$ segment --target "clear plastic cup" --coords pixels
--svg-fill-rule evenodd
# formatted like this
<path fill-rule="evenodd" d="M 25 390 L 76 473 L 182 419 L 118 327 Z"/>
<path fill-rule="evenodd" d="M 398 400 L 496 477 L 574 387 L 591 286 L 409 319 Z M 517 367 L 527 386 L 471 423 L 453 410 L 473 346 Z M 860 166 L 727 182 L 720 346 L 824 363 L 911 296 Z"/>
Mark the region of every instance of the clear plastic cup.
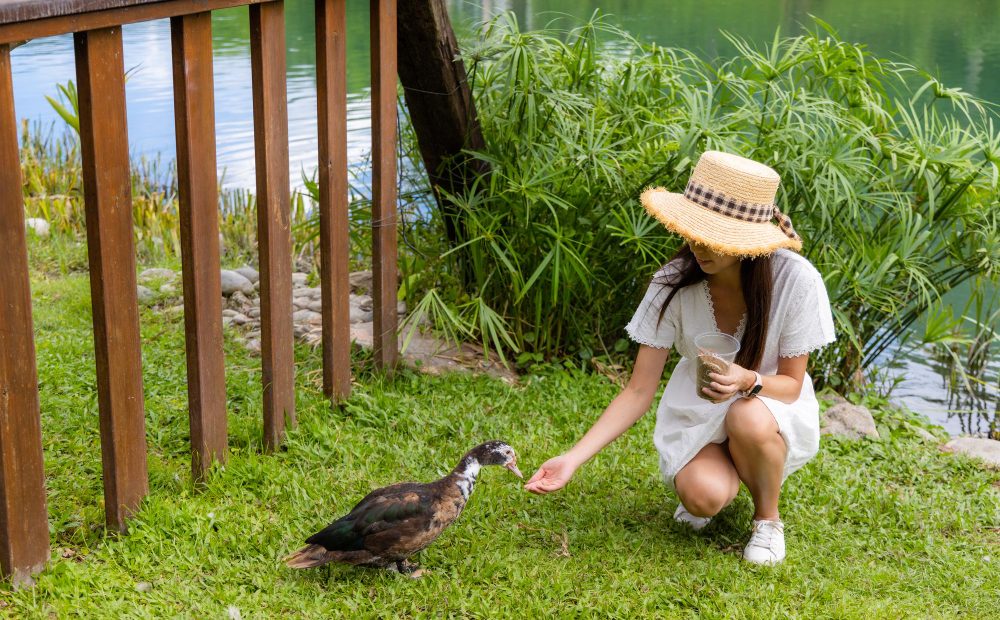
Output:
<path fill-rule="evenodd" d="M 703 388 L 709 387 L 713 381 L 709 374 L 713 372 L 723 374 L 729 370 L 729 364 L 733 362 L 740 348 L 740 342 L 732 336 L 721 332 L 708 332 L 696 337 L 694 343 L 697 350 L 697 356 L 695 362 L 695 380 L 698 396 L 707 400 L 713 399 L 703 392 Z"/>

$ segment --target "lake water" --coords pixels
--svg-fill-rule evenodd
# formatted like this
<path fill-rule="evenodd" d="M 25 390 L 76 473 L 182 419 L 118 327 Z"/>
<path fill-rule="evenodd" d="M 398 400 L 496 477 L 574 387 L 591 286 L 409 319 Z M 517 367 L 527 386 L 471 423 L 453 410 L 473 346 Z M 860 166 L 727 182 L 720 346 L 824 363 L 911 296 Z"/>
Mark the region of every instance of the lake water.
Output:
<path fill-rule="evenodd" d="M 879 56 L 910 62 L 935 74 L 950 86 L 958 87 L 990 101 L 1000 102 L 1000 5 L 996 0 L 886 0 L 876 3 L 859 0 L 784 0 L 775 2 L 726 0 L 485 0 L 478 2 L 450 0 L 451 15 L 460 36 L 471 31 L 475 23 L 506 10 L 515 11 L 524 29 L 540 28 L 556 20 L 560 26 L 568 26 L 567 16 L 584 20 L 598 8 L 640 39 L 694 50 L 709 58 L 732 53 L 722 29 L 758 44 L 771 41 L 777 28 L 784 34 L 796 34 L 811 26 L 811 14 L 833 25 L 846 40 L 866 42 Z M 213 17 L 218 162 L 227 187 L 255 187 L 247 9 L 243 8 L 216 12 Z M 162 21 L 125 26 L 124 34 L 129 140 L 134 156 L 175 157 L 169 24 Z M 317 158 L 313 2 L 305 0 L 287 0 L 288 100 L 291 180 L 300 185 L 303 172 L 311 175 Z M 919 354 L 903 360 L 906 379 L 897 389 L 894 397 L 954 432 L 986 432 L 989 419 L 998 416 L 995 387 L 988 398 L 957 400 L 948 394 L 940 368 Z M 76 79 L 71 36 L 34 40 L 12 52 L 17 117 L 51 123 L 59 121 L 44 96 L 56 96 L 56 84 Z M 368 2 L 352 0 L 348 4 L 348 147 L 351 160 L 359 161 L 370 148 L 368 24 Z M 987 381 L 995 386 L 998 362 L 993 363 Z"/>

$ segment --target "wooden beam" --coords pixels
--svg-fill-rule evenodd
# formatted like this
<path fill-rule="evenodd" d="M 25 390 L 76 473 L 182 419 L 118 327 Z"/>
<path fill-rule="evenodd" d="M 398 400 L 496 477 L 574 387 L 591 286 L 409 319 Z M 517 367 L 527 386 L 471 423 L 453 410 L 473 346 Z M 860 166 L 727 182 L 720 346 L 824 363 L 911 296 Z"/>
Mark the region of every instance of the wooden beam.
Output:
<path fill-rule="evenodd" d="M 370 16 L 372 100 L 372 129 L 373 189 L 372 218 L 373 233 L 374 355 L 377 366 L 388 372 L 392 371 L 398 360 L 397 335 L 397 290 L 398 284 L 396 246 L 397 239 L 396 200 L 396 112 L 397 90 L 396 49 L 396 0 L 371 0 Z"/>
<path fill-rule="evenodd" d="M 110 529 L 124 531 L 126 518 L 134 511 L 148 490 L 140 343 L 137 299 L 129 153 L 128 149 L 121 27 L 112 28 L 74 34 L 79 95 L 81 146 L 100 417 L 106 521 Z"/>
<path fill-rule="evenodd" d="M 349 397 L 351 387 L 349 277 L 349 227 L 347 182 L 346 73 L 346 0 L 316 0 L 317 89 L 319 166 L 318 170 L 320 231 L 323 370 L 323 393 L 337 403 Z"/>
<path fill-rule="evenodd" d="M 165 0 L 121 7 L 96 10 L 101 5 L 93 4 L 92 0 L 79 0 L 78 12 L 66 11 L 53 12 L 47 17 L 23 21 L 14 19 L 15 15 L 12 11 L 7 19 L 0 19 L 0 43 L 14 42 L 69 33 L 100 29 L 121 25 L 252 4 L 273 0 Z M 44 5 L 36 0 L 27 0 L 30 4 Z"/>
<path fill-rule="evenodd" d="M 195 480 L 202 480 L 213 462 L 224 463 L 227 449 L 226 394 L 223 344 L 218 209 L 211 14 L 207 12 L 172 18 L 171 22 L 179 203 L 185 320 L 189 412 L 192 452 L 192 472 Z"/>
<path fill-rule="evenodd" d="M 286 92 L 284 7 L 282 2 L 250 6 L 251 60 L 256 164 L 258 237 L 260 272 L 262 364 L 264 389 L 264 442 L 266 450 L 273 450 L 282 443 L 286 424 L 295 425 L 294 371 L 291 280 L 292 254 L 290 219 L 288 132 Z"/>
<path fill-rule="evenodd" d="M 0 349 L 0 574 L 12 577 L 15 585 L 29 582 L 31 574 L 42 569 L 49 556 L 49 538 L 45 494 L 39 401 L 28 264 L 18 144 L 18 129 L 15 114 L 9 46 L 0 45 L 0 266 Z"/>

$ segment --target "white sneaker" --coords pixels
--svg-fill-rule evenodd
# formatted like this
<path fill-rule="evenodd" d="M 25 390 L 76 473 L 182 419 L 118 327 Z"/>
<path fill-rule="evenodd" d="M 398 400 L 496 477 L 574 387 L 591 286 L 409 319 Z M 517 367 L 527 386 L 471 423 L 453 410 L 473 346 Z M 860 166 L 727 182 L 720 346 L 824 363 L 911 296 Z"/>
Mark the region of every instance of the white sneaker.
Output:
<path fill-rule="evenodd" d="M 783 523 L 779 520 L 775 521 L 763 520 L 754 520 L 750 539 L 745 548 L 743 554 L 744 559 L 752 563 L 760 565 L 773 565 L 782 562 L 785 557 L 785 547 L 783 529 Z"/>
<path fill-rule="evenodd" d="M 684 507 L 683 503 L 679 503 L 673 517 L 676 522 L 688 524 L 693 530 L 697 531 L 703 529 L 711 521 L 711 517 L 699 517 L 692 514 Z"/>

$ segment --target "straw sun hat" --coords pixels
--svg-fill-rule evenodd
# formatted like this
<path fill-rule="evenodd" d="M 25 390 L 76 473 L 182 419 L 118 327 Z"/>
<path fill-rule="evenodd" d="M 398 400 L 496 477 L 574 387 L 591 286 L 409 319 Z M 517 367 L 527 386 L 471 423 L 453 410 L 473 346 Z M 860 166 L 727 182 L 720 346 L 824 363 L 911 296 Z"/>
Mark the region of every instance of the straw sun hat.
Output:
<path fill-rule="evenodd" d="M 683 194 L 673 193 L 659 187 L 645 190 L 641 196 L 641 203 L 648 212 L 671 231 L 721 254 L 752 257 L 768 254 L 780 248 L 801 249 L 801 239 L 794 230 L 790 219 L 774 204 L 780 177 L 773 169 L 755 161 L 735 155 L 716 151 L 707 151 L 700 157 Z M 773 218 L 778 225 L 770 223 Z"/>

